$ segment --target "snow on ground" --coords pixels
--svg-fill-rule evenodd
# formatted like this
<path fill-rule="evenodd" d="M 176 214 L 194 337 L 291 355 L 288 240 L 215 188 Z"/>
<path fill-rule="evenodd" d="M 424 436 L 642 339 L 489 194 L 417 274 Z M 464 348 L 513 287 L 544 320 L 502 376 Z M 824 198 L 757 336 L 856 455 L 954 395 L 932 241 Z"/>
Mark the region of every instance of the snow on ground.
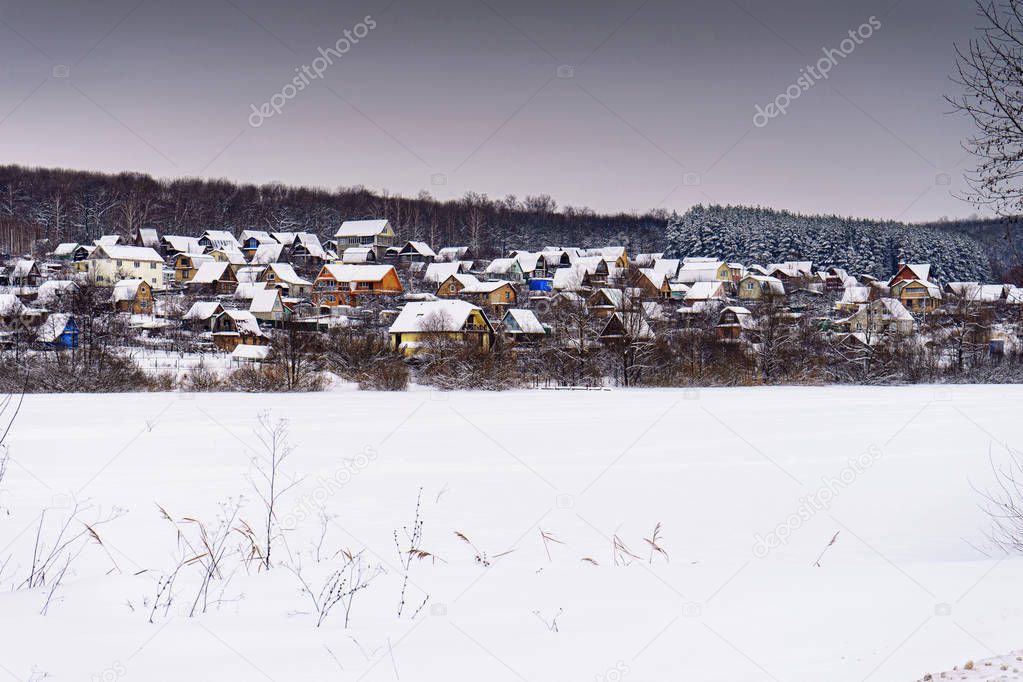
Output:
<path fill-rule="evenodd" d="M 10 554 L 0 595 L 0 679 L 105 680 L 602 680 L 912 680 L 1018 649 L 1023 628 L 1023 561 L 981 555 L 987 521 L 974 488 L 991 484 L 990 463 L 1020 445 L 1023 386 L 915 386 L 479 393 L 368 393 L 349 391 L 301 395 L 29 395 L 9 439 L 13 459 L 0 498 L 0 563 Z M 182 569 L 171 608 L 148 622 L 157 584 L 179 557 L 174 528 L 158 513 L 157 503 L 175 518 L 214 519 L 220 502 L 244 494 L 250 498 L 240 517 L 257 527 L 263 515 L 249 485 L 256 415 L 266 409 L 290 420 L 293 453 L 283 469 L 304 479 L 282 499 L 280 519 L 294 529 L 274 551 L 278 561 L 301 565 L 316 591 L 339 562 L 339 547 L 360 551 L 386 571 L 355 598 L 348 630 L 338 610 L 318 629 L 296 577 L 280 565 L 265 574 L 230 558 L 231 581 L 217 581 L 207 613 L 187 618 L 197 583 L 195 566 Z M 39 512 L 48 506 L 44 536 L 67 514 L 72 495 L 93 505 L 89 519 L 123 508 L 121 517 L 97 528 L 105 546 L 89 545 L 71 566 L 44 617 L 45 589 L 10 590 L 29 570 Z M 393 532 L 412 523 L 421 487 L 422 549 L 437 557 L 412 563 L 403 617 L 396 617 L 402 582 Z M 616 535 L 638 558 L 616 567 L 611 546 Z M 332 515 L 315 564 L 320 504 Z M 668 561 L 644 543 L 658 522 Z M 485 567 L 456 531 L 488 555 Z"/>

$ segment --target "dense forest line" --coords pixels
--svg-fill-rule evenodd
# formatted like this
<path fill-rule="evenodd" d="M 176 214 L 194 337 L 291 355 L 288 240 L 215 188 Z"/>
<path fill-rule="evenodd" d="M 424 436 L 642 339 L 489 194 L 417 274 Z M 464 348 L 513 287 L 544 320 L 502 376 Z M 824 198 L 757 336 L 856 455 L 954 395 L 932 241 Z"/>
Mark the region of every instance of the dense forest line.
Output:
<path fill-rule="evenodd" d="M 509 248 L 536 248 L 560 244 L 598 246 L 628 242 L 635 250 L 652 250 L 662 245 L 667 212 L 607 215 L 583 208 L 560 207 L 547 195 L 494 199 L 479 193 L 468 193 L 458 200 L 439 201 L 424 191 L 414 198 L 372 192 L 362 187 L 342 187 L 335 191 L 278 184 L 244 185 L 222 180 L 180 179 L 165 181 L 136 173 L 108 174 L 58 169 L 0 166 L 0 245 L 10 252 L 24 252 L 30 239 L 46 239 L 53 243 L 69 241 L 90 243 L 104 233 L 132 234 L 139 226 L 154 226 L 163 234 L 197 235 L 208 229 L 227 229 L 236 233 L 244 229 L 303 230 L 330 237 L 345 219 L 388 218 L 402 239 L 423 239 L 433 246 L 466 245 L 482 256 L 503 255 Z"/>
<path fill-rule="evenodd" d="M 1013 245 L 1006 241 L 1006 222 L 997 220 L 966 220 L 917 225 L 826 216 L 807 216 L 764 208 L 696 206 L 679 217 L 660 209 L 643 213 L 599 214 L 587 208 L 561 207 L 549 195 L 495 198 L 471 192 L 456 200 L 440 201 L 425 192 L 413 197 L 374 192 L 360 186 L 331 190 L 275 184 L 256 185 L 192 178 L 160 180 L 139 173 L 110 173 L 0 165 L 0 249 L 13 254 L 68 241 L 88 243 L 103 234 L 131 234 L 139 226 L 153 226 L 164 234 L 197 235 L 207 229 L 305 230 L 329 238 L 345 219 L 389 218 L 402 239 L 423 239 L 433 246 L 468 245 L 483 257 L 503 255 L 511 248 L 538 249 L 546 245 L 627 245 L 632 253 L 663 250 L 679 255 L 714 255 L 750 263 L 764 263 L 796 258 L 844 266 L 856 272 L 887 274 L 899 258 L 933 262 L 940 277 L 959 279 L 1013 279 L 1012 268 L 1019 268 L 1023 242 L 1020 229 L 1012 225 Z"/>
<path fill-rule="evenodd" d="M 856 274 L 868 274 L 881 278 L 891 276 L 899 262 L 924 262 L 932 264 L 932 272 L 938 280 L 990 281 L 994 277 L 991 260 L 983 245 L 970 234 L 952 229 L 850 218 L 831 215 L 803 215 L 772 209 L 714 205 L 694 207 L 682 215 L 673 215 L 668 223 L 666 251 L 672 255 L 713 255 L 747 264 L 781 262 L 788 260 L 809 260 L 818 265 L 836 265 Z"/>

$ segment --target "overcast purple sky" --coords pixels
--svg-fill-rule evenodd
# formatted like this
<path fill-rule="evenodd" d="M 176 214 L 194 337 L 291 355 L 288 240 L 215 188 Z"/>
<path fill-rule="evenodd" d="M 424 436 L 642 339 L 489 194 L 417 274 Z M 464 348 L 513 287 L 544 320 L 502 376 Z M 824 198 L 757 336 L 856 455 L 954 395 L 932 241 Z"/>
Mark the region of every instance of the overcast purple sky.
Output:
<path fill-rule="evenodd" d="M 161 177 L 196 176 L 328 187 L 361 184 L 376 190 L 451 198 L 473 189 L 494 196 L 549 193 L 561 204 L 605 210 L 686 209 L 697 202 L 756 204 L 795 210 L 914 220 L 967 216 L 975 209 L 955 197 L 970 162 L 960 145 L 969 123 L 946 112 L 955 42 L 969 39 L 978 24 L 970 0 L 779 0 L 643 0 L 548 2 L 536 0 L 333 0 L 190 0 L 186 2 L 1 0 L 0 13 L 0 161 L 107 171 L 135 170 Z M 754 126 L 755 105 L 765 106 L 801 77 L 801 69 L 835 48 L 873 15 L 881 26 L 789 105 L 787 113 Z M 300 92 L 288 90 L 279 111 L 252 128 L 252 107 L 268 102 L 320 55 L 369 16 L 375 25 L 355 44 Z"/>

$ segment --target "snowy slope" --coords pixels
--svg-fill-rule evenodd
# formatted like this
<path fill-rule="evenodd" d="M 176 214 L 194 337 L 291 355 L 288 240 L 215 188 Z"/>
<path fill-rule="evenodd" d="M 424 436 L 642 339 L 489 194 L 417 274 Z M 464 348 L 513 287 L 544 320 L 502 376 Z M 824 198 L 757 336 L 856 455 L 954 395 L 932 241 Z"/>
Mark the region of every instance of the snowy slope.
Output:
<path fill-rule="evenodd" d="M 988 521 L 974 488 L 991 484 L 989 457 L 1005 459 L 1005 445 L 1020 447 L 1023 386 L 918 386 L 493 393 L 335 393 L 300 395 L 199 395 L 29 396 L 9 439 L 13 460 L 0 496 L 0 563 L 10 554 L 0 593 L 0 678 L 71 680 L 293 679 L 384 680 L 911 680 L 1017 649 L 1023 629 L 1023 562 L 980 554 Z M 179 556 L 174 528 L 158 513 L 212 520 L 227 498 L 249 497 L 239 517 L 257 527 L 263 514 L 249 484 L 256 415 L 263 409 L 290 420 L 292 452 L 283 469 L 303 480 L 282 499 L 279 519 L 291 529 L 273 553 L 319 588 L 346 546 L 386 571 L 357 596 L 347 631 L 338 611 L 318 630 L 297 578 L 280 564 L 267 574 L 229 558 L 233 577 L 214 588 L 220 602 L 188 619 L 198 577 L 185 569 L 175 584 L 176 600 L 148 622 L 158 582 Z M 93 505 L 88 520 L 122 509 L 119 518 L 97 528 L 105 546 L 89 544 L 73 564 L 44 617 L 45 588 L 10 591 L 29 569 L 39 512 L 49 506 L 43 537 L 67 514 L 72 495 Z M 396 617 L 402 580 L 393 532 L 412 522 L 422 487 L 423 549 L 436 557 L 411 564 L 404 617 Z M 638 558 L 616 567 L 612 549 L 615 534 Z M 644 543 L 659 522 L 667 560 Z M 332 516 L 316 562 L 320 505 Z M 484 567 L 456 530 L 488 556 Z"/>

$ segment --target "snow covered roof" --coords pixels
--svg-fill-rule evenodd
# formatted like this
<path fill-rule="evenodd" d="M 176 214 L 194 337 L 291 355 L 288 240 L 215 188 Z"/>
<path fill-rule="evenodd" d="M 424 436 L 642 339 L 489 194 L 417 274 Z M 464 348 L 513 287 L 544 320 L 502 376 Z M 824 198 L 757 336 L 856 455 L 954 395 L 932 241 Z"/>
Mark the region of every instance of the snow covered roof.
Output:
<path fill-rule="evenodd" d="M 264 361 L 267 357 L 270 351 L 270 347 L 243 343 L 238 345 L 231 353 L 232 360 L 240 360 L 260 362 Z"/>
<path fill-rule="evenodd" d="M 268 270 L 274 274 L 276 280 L 273 280 L 293 285 L 309 285 L 312 283 L 299 276 L 292 265 L 288 263 L 273 263 L 268 265 Z"/>
<path fill-rule="evenodd" d="M 233 247 L 236 249 L 240 247 L 239 243 L 235 237 L 230 231 L 224 230 L 206 230 L 199 239 L 205 238 L 209 240 L 213 248 L 220 249 Z"/>
<path fill-rule="evenodd" d="M 649 281 L 652 286 L 657 289 L 661 289 L 664 285 L 668 275 L 664 271 L 659 271 L 654 268 L 639 268 L 638 273 Z"/>
<path fill-rule="evenodd" d="M 71 315 L 63 313 L 50 314 L 37 330 L 36 338 L 40 341 L 46 343 L 51 343 L 57 340 L 64 332 L 68 324 L 72 320 Z"/>
<path fill-rule="evenodd" d="M 514 257 L 518 262 L 521 269 L 524 273 L 531 273 L 536 270 L 541 256 L 540 252 L 517 251 Z"/>
<path fill-rule="evenodd" d="M 413 252 L 425 257 L 434 257 L 437 255 L 427 243 L 423 241 L 408 240 L 401 250 L 402 253 L 409 253 Z"/>
<path fill-rule="evenodd" d="M 241 300 L 251 301 L 255 296 L 257 292 L 266 290 L 267 283 L 263 282 L 239 282 L 233 294 L 234 298 Z"/>
<path fill-rule="evenodd" d="M 224 278 L 230 264 L 222 261 L 210 261 L 208 262 L 203 262 L 190 282 L 192 285 L 212 284 L 217 282 Z"/>
<path fill-rule="evenodd" d="M 785 295 L 784 283 L 780 280 L 772 276 L 755 275 L 749 274 L 744 277 L 742 281 L 753 280 L 760 284 L 762 290 L 766 290 L 773 294 L 780 295 Z"/>
<path fill-rule="evenodd" d="M 557 291 L 573 291 L 581 289 L 583 285 L 584 278 L 586 274 L 586 268 L 581 265 L 573 265 L 569 267 L 559 268 L 554 271 L 553 276 L 552 288 Z"/>
<path fill-rule="evenodd" d="M 676 276 L 676 280 L 684 283 L 709 282 L 716 280 L 717 272 L 725 263 L 715 260 L 711 261 L 705 260 L 701 260 L 691 261 L 687 258 L 680 267 Z"/>
<path fill-rule="evenodd" d="M 250 311 L 246 310 L 240 310 L 230 309 L 223 312 L 228 315 L 235 323 L 240 333 L 245 333 L 260 336 L 266 336 L 259 327 L 258 321 Z"/>
<path fill-rule="evenodd" d="M 514 258 L 497 258 L 490 262 L 485 269 L 485 273 L 490 274 L 506 274 L 513 271 L 517 268 L 521 271 L 522 269 L 518 261 Z"/>
<path fill-rule="evenodd" d="M 471 294 L 487 294 L 505 286 L 513 286 L 513 283 L 505 280 L 481 281 L 477 280 L 475 283 L 471 283 L 462 290 L 462 293 Z"/>
<path fill-rule="evenodd" d="M 37 304 L 45 306 L 54 304 L 63 296 L 71 295 L 79 286 L 72 280 L 48 280 L 39 285 L 36 301 Z"/>
<path fill-rule="evenodd" d="M 457 260 L 453 262 L 435 262 L 428 265 L 424 273 L 424 280 L 428 282 L 440 283 L 447 279 L 452 275 L 460 271 L 460 264 Z"/>
<path fill-rule="evenodd" d="M 247 261 L 242 251 L 235 246 L 213 248 L 212 253 L 221 253 L 229 264 L 239 266 L 246 265 Z"/>
<path fill-rule="evenodd" d="M 473 274 L 455 272 L 448 279 L 454 279 L 462 285 L 463 289 L 472 287 L 480 283 L 479 279 Z"/>
<path fill-rule="evenodd" d="M 344 221 L 335 234 L 335 237 L 370 237 L 375 236 L 385 231 L 389 226 L 389 221 L 382 219 L 375 220 L 364 220 Z"/>
<path fill-rule="evenodd" d="M 58 244 L 52 253 L 53 256 L 58 257 L 66 257 L 71 255 L 77 247 L 77 243 L 66 242 Z"/>
<path fill-rule="evenodd" d="M 183 315 L 182 319 L 187 320 L 196 320 L 205 321 L 223 312 L 221 304 L 215 301 L 199 301 L 194 303 L 187 312 Z"/>
<path fill-rule="evenodd" d="M 13 294 L 0 294 L 0 315 L 7 316 L 16 315 L 25 310 L 25 307 L 17 296 Z"/>
<path fill-rule="evenodd" d="M 406 303 L 389 329 L 389 333 L 414 333 L 426 331 L 447 332 L 454 332 L 461 331 L 473 311 L 483 311 L 479 307 L 468 302 L 456 299 L 448 299 L 435 301 Z"/>
<path fill-rule="evenodd" d="M 164 235 L 161 240 L 168 245 L 172 251 L 191 253 L 203 253 L 203 248 L 199 243 L 199 239 L 194 237 L 175 235 Z"/>
<path fill-rule="evenodd" d="M 98 246 L 112 246 L 117 245 L 120 241 L 120 235 L 103 235 L 98 238 L 93 242 Z"/>
<path fill-rule="evenodd" d="M 239 237 L 239 242 L 243 243 L 250 239 L 255 239 L 258 244 L 279 244 L 279 242 L 270 235 L 267 231 L 259 230 L 243 230 Z"/>
<path fill-rule="evenodd" d="M 91 259 L 110 259 L 132 261 L 159 262 L 163 263 L 163 258 L 153 248 L 121 245 L 98 245 L 89 257 Z"/>
<path fill-rule="evenodd" d="M 956 295 L 968 301 L 975 302 L 995 302 L 1001 299 L 1006 288 L 1000 284 L 983 284 L 976 282 L 950 282 L 945 286 Z"/>
<path fill-rule="evenodd" d="M 251 262 L 254 264 L 265 264 L 277 262 L 280 258 L 285 245 L 275 242 L 270 243 L 261 243 L 253 254 Z"/>
<path fill-rule="evenodd" d="M 138 235 L 143 246 L 154 248 L 158 248 L 160 244 L 160 238 L 157 229 L 149 227 L 151 228 L 138 228 Z"/>
<path fill-rule="evenodd" d="M 728 312 L 734 314 L 740 327 L 744 329 L 752 329 L 756 327 L 751 311 L 745 307 L 737 306 L 728 306 L 721 309 L 719 317 L 719 326 L 726 326 L 727 323 L 720 323 L 721 316 Z"/>
<path fill-rule="evenodd" d="M 464 246 L 458 246 L 454 247 L 445 247 L 436 252 L 436 260 L 440 262 L 447 262 L 461 260 L 468 252 L 468 247 Z"/>
<path fill-rule="evenodd" d="M 373 248 L 369 247 L 350 247 L 345 250 L 342 256 L 342 262 L 348 264 L 358 264 L 369 263 L 375 261 L 375 252 Z"/>
<path fill-rule="evenodd" d="M 867 303 L 869 299 L 870 288 L 861 286 L 846 286 L 843 291 L 843 295 L 839 302 L 847 304 Z"/>
<path fill-rule="evenodd" d="M 511 333 L 538 334 L 545 334 L 545 329 L 533 311 L 528 309 L 511 308 L 506 311 L 503 321 L 505 325 Z"/>
<path fill-rule="evenodd" d="M 685 301 L 690 302 L 722 298 L 724 297 L 723 287 L 721 282 L 715 281 L 697 281 L 692 284 L 688 292 L 686 292 Z"/>
<path fill-rule="evenodd" d="M 113 288 L 111 298 L 112 302 L 122 302 L 135 300 L 138 294 L 139 287 L 144 284 L 144 280 L 140 279 L 125 279 L 117 282 Z"/>
<path fill-rule="evenodd" d="M 393 265 L 386 265 L 327 264 L 323 267 L 337 282 L 375 282 L 383 280 L 388 274 L 394 271 Z"/>
<path fill-rule="evenodd" d="M 675 278 L 681 265 L 681 261 L 677 259 L 655 258 L 652 264 L 652 269 L 656 271 L 665 273 L 670 278 Z"/>
<path fill-rule="evenodd" d="M 265 269 L 265 267 L 260 265 L 256 265 L 254 266 L 247 266 L 238 268 L 235 274 L 236 278 L 239 283 L 253 283 L 257 281 Z"/>
<path fill-rule="evenodd" d="M 253 313 L 271 313 L 278 309 L 278 302 L 280 298 L 279 290 L 275 289 L 262 289 L 254 290 L 252 299 L 248 310 Z"/>

